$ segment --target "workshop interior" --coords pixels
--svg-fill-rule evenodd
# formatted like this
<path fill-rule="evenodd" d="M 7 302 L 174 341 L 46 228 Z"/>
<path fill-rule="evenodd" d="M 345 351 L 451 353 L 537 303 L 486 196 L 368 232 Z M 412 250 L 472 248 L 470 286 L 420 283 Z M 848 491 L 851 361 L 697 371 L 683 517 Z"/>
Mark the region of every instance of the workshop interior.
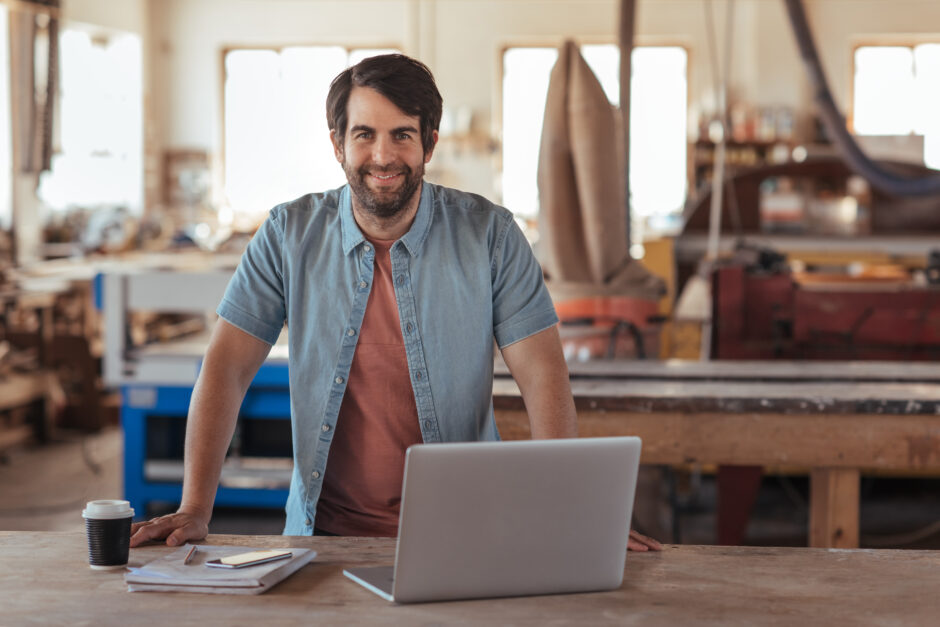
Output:
<path fill-rule="evenodd" d="M 0 530 L 66 530 L 83 526 L 76 513 L 91 495 L 126 499 L 140 516 L 172 512 L 180 502 L 186 413 L 222 295 L 248 242 L 274 205 L 346 183 L 331 146 L 322 103 L 334 75 L 375 53 L 400 52 L 420 59 L 433 70 L 444 100 L 439 143 L 425 173 L 427 181 L 480 194 L 509 209 L 535 252 L 560 319 L 559 330 L 585 434 L 635 435 L 602 431 L 606 412 L 628 427 L 641 418 L 644 447 L 634 522 L 643 532 L 670 543 L 940 549 L 940 309 L 940 3 L 909 0 L 369 0 L 3 0 L 0 8 Z M 222 472 L 213 531 L 280 534 L 292 465 L 286 328 L 248 390 Z M 495 364 L 494 408 L 503 438 L 529 437 L 516 423 L 506 366 Z"/>

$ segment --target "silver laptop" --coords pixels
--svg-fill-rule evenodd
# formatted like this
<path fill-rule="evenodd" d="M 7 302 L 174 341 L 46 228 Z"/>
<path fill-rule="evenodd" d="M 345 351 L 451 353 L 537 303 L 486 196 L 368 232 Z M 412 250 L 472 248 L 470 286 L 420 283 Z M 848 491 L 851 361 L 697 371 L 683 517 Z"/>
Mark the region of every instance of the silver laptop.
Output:
<path fill-rule="evenodd" d="M 528 441 L 414 445 L 407 450 L 395 565 L 372 568 L 349 568 L 343 574 L 384 598 L 399 603 L 596 591 L 618 588 L 622 582 L 641 446 L 639 437 L 614 437 Z"/>

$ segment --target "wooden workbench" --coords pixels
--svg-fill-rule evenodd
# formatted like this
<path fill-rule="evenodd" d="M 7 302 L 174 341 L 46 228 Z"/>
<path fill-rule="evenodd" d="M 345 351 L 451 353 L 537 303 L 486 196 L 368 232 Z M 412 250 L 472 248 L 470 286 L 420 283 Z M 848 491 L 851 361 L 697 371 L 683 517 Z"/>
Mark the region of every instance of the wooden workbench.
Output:
<path fill-rule="evenodd" d="M 393 563 L 394 539 L 257 536 L 209 536 L 207 543 L 275 547 L 313 547 L 319 554 L 316 560 L 263 596 L 241 596 L 126 592 L 122 572 L 89 570 L 83 533 L 0 532 L 0 624 L 136 625 L 407 624 L 501 624 L 731 625 L 932 624 L 940 613 L 940 553 L 927 551 L 853 550 L 685 546 L 668 546 L 662 553 L 628 554 L 623 586 L 612 592 L 394 606 L 343 577 L 343 567 Z M 131 565 L 140 565 L 171 550 L 161 544 L 131 550 Z"/>
<path fill-rule="evenodd" d="M 578 415 L 580 437 L 636 435 L 643 439 L 642 464 L 675 464 L 772 465 L 810 468 L 810 546 L 850 548 L 859 546 L 859 476 L 865 470 L 917 471 L 940 474 L 940 369 L 933 364 L 788 362 L 633 362 L 598 362 L 571 365 L 571 383 Z M 528 420 L 517 386 L 499 367 L 494 385 L 494 406 L 500 434 L 507 439 L 529 438 Z"/>

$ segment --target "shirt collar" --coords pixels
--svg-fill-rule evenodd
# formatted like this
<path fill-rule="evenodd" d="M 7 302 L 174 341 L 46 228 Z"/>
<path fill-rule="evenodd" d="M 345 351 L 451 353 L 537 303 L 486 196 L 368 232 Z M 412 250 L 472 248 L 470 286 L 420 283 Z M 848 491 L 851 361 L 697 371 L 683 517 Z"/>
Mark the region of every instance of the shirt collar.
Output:
<path fill-rule="evenodd" d="M 434 208 L 432 184 L 422 180 L 421 194 L 417 211 L 413 222 L 409 230 L 399 239 L 412 256 L 417 256 L 429 232 Z M 351 190 L 348 184 L 341 189 L 339 204 L 343 252 L 347 255 L 356 247 L 367 240 L 359 228 L 353 215 L 351 199 Z"/>

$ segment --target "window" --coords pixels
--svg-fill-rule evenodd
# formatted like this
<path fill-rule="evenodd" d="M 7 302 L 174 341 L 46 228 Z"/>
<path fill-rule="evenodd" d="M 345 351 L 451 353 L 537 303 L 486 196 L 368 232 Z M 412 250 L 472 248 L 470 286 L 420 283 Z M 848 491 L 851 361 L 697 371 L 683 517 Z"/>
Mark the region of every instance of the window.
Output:
<path fill-rule="evenodd" d="M 85 31 L 66 28 L 61 32 L 59 46 L 60 68 L 58 144 L 52 158 L 52 169 L 41 174 L 38 196 L 53 212 L 77 208 L 122 207 L 138 215 L 143 209 L 142 130 L 142 69 L 140 36 L 127 33 L 93 36 Z"/>
<path fill-rule="evenodd" d="M 924 136 L 924 163 L 931 168 L 940 169 L 940 112 L 940 44 L 923 44 L 914 46 L 863 46 L 856 49 L 854 57 L 853 128 L 857 135 L 904 135 L 915 134 Z"/>
<path fill-rule="evenodd" d="M 233 212 L 238 215 L 260 217 L 274 206 L 312 191 L 334 188 L 346 183 L 343 171 L 335 159 L 325 117 L 325 102 L 331 80 L 345 68 L 367 57 L 398 51 L 389 49 L 348 49 L 336 46 L 305 46 L 280 49 L 260 49 L 234 50 L 225 53 L 224 126 L 225 194 Z"/>
<path fill-rule="evenodd" d="M 634 48 L 632 56 L 630 171 L 631 207 L 634 220 L 655 227 L 679 218 L 687 190 L 687 52 L 681 47 L 656 46 Z M 507 49 L 503 58 L 503 141 L 502 202 L 520 218 L 533 219 L 538 212 L 537 164 L 545 102 L 551 70 L 557 56 L 555 48 L 516 47 Z M 619 105 L 619 48 L 614 45 L 586 45 L 581 47 L 581 53 L 596 75 L 612 104 Z"/>

